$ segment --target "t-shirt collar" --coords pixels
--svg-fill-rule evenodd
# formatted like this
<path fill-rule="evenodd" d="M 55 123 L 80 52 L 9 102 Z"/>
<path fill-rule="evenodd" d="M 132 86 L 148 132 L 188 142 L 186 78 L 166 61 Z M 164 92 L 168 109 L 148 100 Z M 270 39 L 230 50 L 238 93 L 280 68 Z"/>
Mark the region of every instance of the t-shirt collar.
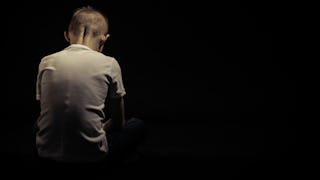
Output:
<path fill-rule="evenodd" d="M 75 48 L 80 49 L 93 50 L 87 46 L 86 46 L 82 44 L 73 44 L 69 45 L 66 49 Z"/>

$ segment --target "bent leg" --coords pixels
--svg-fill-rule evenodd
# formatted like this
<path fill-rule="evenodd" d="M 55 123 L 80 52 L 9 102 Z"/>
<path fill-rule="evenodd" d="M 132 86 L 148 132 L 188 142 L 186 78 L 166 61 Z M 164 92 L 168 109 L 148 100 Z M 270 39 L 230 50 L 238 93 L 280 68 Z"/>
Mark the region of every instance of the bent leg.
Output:
<path fill-rule="evenodd" d="M 125 127 L 120 131 L 116 132 L 111 132 L 111 133 L 107 135 L 108 144 L 109 146 L 109 150 L 108 159 L 110 159 L 113 161 L 125 161 L 137 155 L 139 147 L 144 140 L 146 131 L 144 123 L 141 119 L 135 118 L 131 118 L 126 121 Z"/>

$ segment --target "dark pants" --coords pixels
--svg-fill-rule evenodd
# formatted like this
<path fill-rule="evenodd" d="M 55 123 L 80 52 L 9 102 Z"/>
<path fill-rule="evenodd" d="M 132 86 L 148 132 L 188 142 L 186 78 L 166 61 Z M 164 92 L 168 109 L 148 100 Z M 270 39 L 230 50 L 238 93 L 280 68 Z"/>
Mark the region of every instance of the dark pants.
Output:
<path fill-rule="evenodd" d="M 127 120 L 127 121 L 124 128 L 120 131 L 111 132 L 106 135 L 107 137 L 108 144 L 109 148 L 109 152 L 105 161 L 111 161 L 111 163 L 123 163 L 127 161 L 134 160 L 139 154 L 139 148 L 145 137 L 146 130 L 143 121 L 137 118 L 131 118 Z"/>
<path fill-rule="evenodd" d="M 106 135 L 108 143 L 109 149 L 108 155 L 105 159 L 99 162 L 95 163 L 95 164 L 100 166 L 101 164 L 114 166 L 115 165 L 120 165 L 124 163 L 129 162 L 136 159 L 139 154 L 139 148 L 145 137 L 146 129 L 143 121 L 137 118 L 131 118 L 126 121 L 125 127 L 120 131 L 112 131 Z M 36 157 L 42 162 L 44 161 L 48 162 L 49 160 L 44 159 L 40 157 Z M 35 125 L 35 132 L 37 127 Z"/>

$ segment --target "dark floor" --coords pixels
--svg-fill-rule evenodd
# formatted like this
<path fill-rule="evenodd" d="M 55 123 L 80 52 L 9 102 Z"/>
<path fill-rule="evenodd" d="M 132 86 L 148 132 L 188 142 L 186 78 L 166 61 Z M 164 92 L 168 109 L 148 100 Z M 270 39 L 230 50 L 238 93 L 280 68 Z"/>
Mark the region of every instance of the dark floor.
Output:
<path fill-rule="evenodd" d="M 284 156 L 280 158 L 280 156 L 276 157 L 229 157 L 204 158 L 186 157 L 151 155 L 147 154 L 138 161 L 126 165 L 113 167 L 97 167 L 82 165 L 67 166 L 63 165 L 55 166 L 48 164 L 36 164 L 30 161 L 29 157 L 11 157 L 9 156 L 5 157 L 5 161 L 2 161 L 1 169 L 3 170 L 3 174 L 7 174 L 11 177 L 31 177 L 31 179 L 52 179 L 72 177 L 77 177 L 77 179 L 100 179 L 106 177 L 135 178 L 143 179 L 166 178 L 194 178 L 199 179 L 216 178 L 223 179 L 238 178 L 240 177 L 250 179 L 284 179 L 301 176 L 301 172 L 294 161 L 298 160 L 293 157 Z"/>
<path fill-rule="evenodd" d="M 114 167 L 95 167 L 82 165 L 73 167 L 67 166 L 53 166 L 46 164 L 37 164 L 31 152 L 31 144 L 32 140 L 28 135 L 31 129 L 19 129 L 16 133 L 22 134 L 13 141 L 10 146 L 3 149 L 1 164 L 1 170 L 9 176 L 14 176 L 31 177 L 31 179 L 50 179 L 63 178 L 67 176 L 83 179 L 101 179 L 102 177 L 115 176 L 144 179 L 165 178 L 187 178 L 206 179 L 211 178 L 226 179 L 243 177 L 253 179 L 269 179 L 295 177 L 301 175 L 299 162 L 300 162 L 295 143 L 295 129 L 281 125 L 272 128 L 262 123 L 247 125 L 249 124 L 238 124 L 233 121 L 220 123 L 216 123 L 205 121 L 198 123 L 189 120 L 184 121 L 174 121 L 170 122 L 158 121 L 146 121 L 148 132 L 147 138 L 141 149 L 142 154 L 139 160 L 125 165 Z"/>

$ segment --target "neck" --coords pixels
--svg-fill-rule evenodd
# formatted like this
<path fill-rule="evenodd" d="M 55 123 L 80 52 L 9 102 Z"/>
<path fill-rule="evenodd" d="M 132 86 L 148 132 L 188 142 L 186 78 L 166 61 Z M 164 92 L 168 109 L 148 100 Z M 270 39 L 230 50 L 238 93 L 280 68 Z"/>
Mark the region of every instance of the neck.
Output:
<path fill-rule="evenodd" d="M 70 44 L 81 44 L 86 46 L 92 49 L 93 50 L 99 51 L 101 50 L 100 47 L 99 40 L 95 39 L 97 38 L 93 38 L 90 36 L 74 36 L 73 34 L 69 34 L 70 40 Z"/>

